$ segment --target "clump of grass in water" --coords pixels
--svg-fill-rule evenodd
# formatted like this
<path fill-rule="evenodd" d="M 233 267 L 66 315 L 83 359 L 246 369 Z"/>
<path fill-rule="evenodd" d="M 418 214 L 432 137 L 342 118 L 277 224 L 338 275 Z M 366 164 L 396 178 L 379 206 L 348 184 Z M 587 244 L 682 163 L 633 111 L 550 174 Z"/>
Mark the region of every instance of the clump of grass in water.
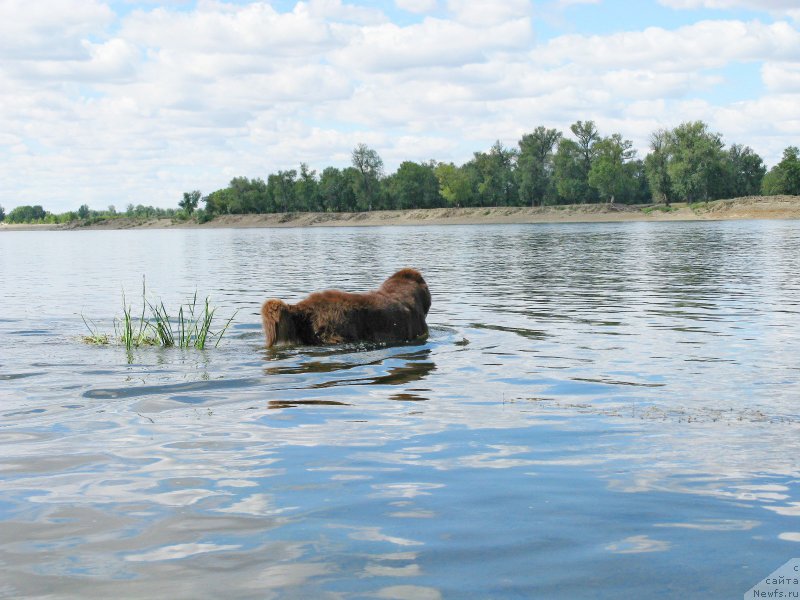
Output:
<path fill-rule="evenodd" d="M 108 335 L 100 333 L 96 324 L 92 321 L 87 319 L 81 313 L 81 317 L 83 321 L 90 333 L 90 334 L 82 338 L 85 343 L 95 345 L 107 345 L 110 341 Z"/>
<path fill-rule="evenodd" d="M 198 307 L 197 291 L 189 304 L 180 306 L 175 320 L 170 316 L 163 301 L 151 302 L 147 300 L 144 282 L 142 288 L 142 311 L 138 318 L 133 314 L 132 306 L 128 304 L 123 291 L 123 317 L 114 321 L 115 336 L 128 352 L 142 346 L 155 346 L 204 349 L 214 339 L 214 347 L 218 346 L 236 314 L 236 312 L 227 320 L 221 330 L 215 332 L 211 330 L 216 308 L 212 308 L 207 297 L 202 307 Z M 109 340 L 107 335 L 100 334 L 84 320 L 92 335 L 83 337 L 87 343 L 108 344 Z"/>
<path fill-rule="evenodd" d="M 208 297 L 198 312 L 197 295 L 196 291 L 191 302 L 180 306 L 177 315 L 174 329 L 172 320 L 162 302 L 154 304 L 144 300 L 151 312 L 153 323 L 150 324 L 160 345 L 167 347 L 176 346 L 182 348 L 189 348 L 204 349 L 210 339 L 216 338 L 215 347 L 217 347 L 235 315 L 231 316 L 220 331 L 216 333 L 210 331 L 216 308 L 211 308 Z"/>
<path fill-rule="evenodd" d="M 132 307 L 127 304 L 125 295 L 123 290 L 123 318 L 118 321 L 115 317 L 114 324 L 115 334 L 128 351 L 135 347 L 146 345 L 157 345 L 158 341 L 155 337 L 149 334 L 150 324 L 145 317 L 145 309 L 147 304 L 145 296 L 145 285 L 143 281 L 142 294 L 143 303 L 142 308 L 142 312 L 137 325 L 134 325 L 135 320 L 132 315 Z"/>

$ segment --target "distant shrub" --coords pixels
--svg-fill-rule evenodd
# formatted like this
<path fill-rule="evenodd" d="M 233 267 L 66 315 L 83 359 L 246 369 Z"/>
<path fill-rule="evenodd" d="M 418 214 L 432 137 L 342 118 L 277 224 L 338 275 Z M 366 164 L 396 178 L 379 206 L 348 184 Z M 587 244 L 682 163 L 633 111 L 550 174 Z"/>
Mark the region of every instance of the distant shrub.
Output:
<path fill-rule="evenodd" d="M 26 205 L 22 206 L 19 206 L 10 211 L 6 218 L 9 223 L 27 223 L 40 221 L 45 219 L 47 213 L 44 210 L 41 205 L 30 206 Z"/>
<path fill-rule="evenodd" d="M 655 212 L 669 213 L 679 210 L 678 208 L 670 205 L 655 205 L 657 206 L 647 207 L 642 209 L 642 212 L 647 215 L 649 215 Z"/>
<path fill-rule="evenodd" d="M 214 215 L 203 209 L 199 209 L 194 212 L 196 217 L 198 224 L 203 224 L 210 221 L 214 219 Z"/>

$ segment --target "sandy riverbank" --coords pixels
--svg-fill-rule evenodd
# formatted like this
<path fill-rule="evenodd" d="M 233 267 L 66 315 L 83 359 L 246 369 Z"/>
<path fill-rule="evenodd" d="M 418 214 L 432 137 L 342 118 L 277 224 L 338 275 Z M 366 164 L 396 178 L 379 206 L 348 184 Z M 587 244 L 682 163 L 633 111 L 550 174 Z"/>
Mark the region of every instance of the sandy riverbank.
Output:
<path fill-rule="evenodd" d="M 202 225 L 192 222 L 182 222 L 165 219 L 142 220 L 127 218 L 119 218 L 85 226 L 75 223 L 63 225 L 10 225 L 0 222 L 0 231 L 26 230 L 141 229 L 172 228 L 262 228 L 285 227 L 353 226 L 454 225 L 589 222 L 665 221 L 769 219 L 800 219 L 800 196 L 754 196 L 692 205 L 676 204 L 667 212 L 663 207 L 596 204 L 538 207 L 486 207 L 401 210 L 348 213 L 292 213 L 257 215 L 224 215 Z"/>

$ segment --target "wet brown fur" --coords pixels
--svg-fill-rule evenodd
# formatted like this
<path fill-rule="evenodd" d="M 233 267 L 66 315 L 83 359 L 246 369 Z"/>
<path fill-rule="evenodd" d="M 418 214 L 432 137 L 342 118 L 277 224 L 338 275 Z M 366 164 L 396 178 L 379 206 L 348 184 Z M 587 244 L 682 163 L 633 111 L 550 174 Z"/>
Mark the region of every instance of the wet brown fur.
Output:
<path fill-rule="evenodd" d="M 394 342 L 411 340 L 426 335 L 428 330 L 425 319 L 431 304 L 431 296 L 425 281 L 419 272 L 413 269 L 402 269 L 387 279 L 378 290 L 365 293 L 350 293 L 337 290 L 330 290 L 314 293 L 293 306 L 276 299 L 266 300 L 261 311 L 267 346 L 283 344 L 320 345 L 359 341 L 382 342 Z"/>

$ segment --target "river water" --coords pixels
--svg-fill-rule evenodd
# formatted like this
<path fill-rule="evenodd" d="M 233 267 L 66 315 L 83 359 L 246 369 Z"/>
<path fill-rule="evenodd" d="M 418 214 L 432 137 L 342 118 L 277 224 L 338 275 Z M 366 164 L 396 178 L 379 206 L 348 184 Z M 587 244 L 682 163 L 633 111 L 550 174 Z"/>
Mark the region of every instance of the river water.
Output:
<path fill-rule="evenodd" d="M 517 598 L 738 597 L 800 550 L 800 221 L 743 222 L 221 230 L 6 232 L 0 234 L 0 598 Z M 264 347 L 257 310 L 268 296 L 297 301 L 310 291 L 331 287 L 354 291 L 373 289 L 399 267 L 420 268 L 431 288 L 430 338 L 421 344 L 268 350 Z M 144 277 L 148 296 L 174 308 L 194 294 L 209 296 L 222 320 L 239 311 L 218 348 L 190 350 L 87 345 L 84 317 L 111 334 L 125 294 L 135 313 Z"/>

